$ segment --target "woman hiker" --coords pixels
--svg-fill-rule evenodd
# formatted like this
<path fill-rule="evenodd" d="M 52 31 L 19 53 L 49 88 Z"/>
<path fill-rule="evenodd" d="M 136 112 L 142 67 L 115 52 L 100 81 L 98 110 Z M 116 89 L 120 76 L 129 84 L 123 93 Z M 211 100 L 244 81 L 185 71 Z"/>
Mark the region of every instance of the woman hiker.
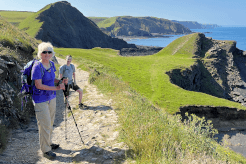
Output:
<path fill-rule="evenodd" d="M 58 86 L 54 86 L 54 82 L 58 83 L 60 81 L 57 79 L 55 79 L 55 73 L 56 69 L 53 62 L 49 60 L 53 57 L 55 53 L 53 47 L 50 42 L 42 42 L 38 47 L 38 52 L 37 56 L 42 60 L 36 61 L 33 66 L 31 75 L 34 82 L 34 91 L 32 97 L 38 125 L 39 133 L 39 139 L 41 151 L 43 152 L 44 157 L 50 159 L 54 159 L 57 155 L 50 150 L 54 149 L 58 149 L 59 145 L 51 143 L 51 137 L 53 129 L 53 125 L 55 117 L 56 107 L 56 90 L 66 89 L 63 83 L 68 82 L 65 80 Z"/>

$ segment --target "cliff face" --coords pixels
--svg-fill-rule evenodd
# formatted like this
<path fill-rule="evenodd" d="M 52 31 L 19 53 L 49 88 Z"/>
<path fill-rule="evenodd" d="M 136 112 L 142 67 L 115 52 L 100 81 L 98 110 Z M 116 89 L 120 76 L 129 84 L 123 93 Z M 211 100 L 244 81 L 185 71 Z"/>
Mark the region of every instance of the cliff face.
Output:
<path fill-rule="evenodd" d="M 33 59 L 33 53 L 37 47 L 38 43 L 36 39 L 32 38 L 25 33 L 19 30 L 19 29 L 0 17 L 0 32 L 1 30 L 0 37 L 0 125 L 3 124 L 7 126 L 14 126 L 19 125 L 20 122 L 27 122 L 30 113 L 34 113 L 32 102 L 33 101 L 29 100 L 23 110 L 21 110 L 21 99 L 16 95 L 20 92 L 21 86 L 21 71 L 25 63 Z M 24 102 L 27 100 L 23 100 Z M 1 142 L 0 145 L 1 148 Z"/>
<path fill-rule="evenodd" d="M 196 64 L 192 66 L 188 69 L 182 71 L 180 70 L 173 70 L 167 73 L 170 77 L 171 82 L 185 89 L 192 91 L 197 91 L 206 93 L 214 96 L 228 99 L 234 101 L 242 103 L 242 105 L 245 105 L 246 100 L 243 99 L 246 95 L 246 84 L 245 82 L 246 76 L 245 72 L 246 68 L 245 64 L 242 64 L 242 61 L 246 61 L 245 53 L 242 51 L 236 48 L 236 41 L 224 41 L 214 40 L 210 38 L 206 38 L 203 34 L 198 34 L 201 36 L 197 42 L 198 48 L 195 53 L 197 58 L 203 58 L 202 60 L 198 60 Z"/>
<path fill-rule="evenodd" d="M 52 3 L 50 8 L 40 13 L 40 14 L 36 19 L 43 23 L 36 37 L 38 39 L 51 42 L 54 46 L 58 47 L 75 48 L 81 48 L 90 49 L 94 47 L 110 48 L 117 49 L 135 47 L 135 45 L 131 45 L 124 41 L 120 39 L 112 38 L 101 31 L 94 22 L 87 18 L 79 11 L 75 8 L 71 6 L 67 1 L 61 1 L 53 4 Z"/>
<path fill-rule="evenodd" d="M 209 29 L 219 27 L 221 27 L 216 24 L 201 24 L 195 21 L 182 21 L 172 20 L 173 22 L 181 24 L 186 27 L 190 29 Z"/>
<path fill-rule="evenodd" d="M 115 23 L 109 27 L 102 29 L 102 30 L 107 32 L 109 35 L 116 36 L 152 36 L 152 34 L 177 34 L 192 33 L 189 29 L 178 23 L 175 23 L 169 20 L 150 17 L 134 17 L 128 16 L 126 17 L 117 17 Z"/>

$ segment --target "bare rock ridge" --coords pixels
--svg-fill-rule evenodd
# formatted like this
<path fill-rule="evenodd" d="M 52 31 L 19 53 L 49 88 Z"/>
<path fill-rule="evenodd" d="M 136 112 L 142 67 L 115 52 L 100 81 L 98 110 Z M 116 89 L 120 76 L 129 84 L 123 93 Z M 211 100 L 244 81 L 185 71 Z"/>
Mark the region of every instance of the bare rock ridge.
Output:
<path fill-rule="evenodd" d="M 197 51 L 194 53 L 196 58 L 202 57 L 203 59 L 194 64 L 194 65 L 187 69 L 182 71 L 178 69 L 173 70 L 167 73 L 169 76 L 172 83 L 178 85 L 184 89 L 192 91 L 196 91 L 206 93 L 218 97 L 223 98 L 240 103 L 246 107 L 246 98 L 245 100 L 246 92 L 246 65 L 245 67 L 246 59 L 246 53 L 236 47 L 236 41 L 226 41 L 214 40 L 211 38 L 206 38 L 204 34 L 199 34 L 199 38 L 197 41 Z M 210 106 L 202 107 L 189 106 L 180 108 L 181 114 L 185 118 L 184 112 L 192 113 L 209 118 L 215 118 L 220 120 L 241 120 L 246 118 L 246 112 L 224 107 L 208 107 Z M 243 122 L 242 126 L 246 125 Z"/>
<path fill-rule="evenodd" d="M 78 10 L 69 3 L 65 1 L 61 1 L 53 4 L 52 3 L 50 8 L 41 12 L 39 16 L 36 19 L 43 23 L 36 37 L 38 39 L 51 42 L 54 46 L 58 47 L 73 48 L 79 48 L 90 49 L 95 47 L 110 48 L 119 50 L 122 48 L 130 48 L 136 46 L 133 44 L 129 44 L 121 39 L 113 38 L 103 33 L 97 26 L 94 22 L 87 18 Z"/>
<path fill-rule="evenodd" d="M 196 64 L 187 69 L 182 71 L 178 69 L 167 72 L 170 77 L 171 82 L 185 89 L 192 91 L 197 91 L 206 93 L 211 95 L 236 101 L 243 103 L 237 99 L 241 94 L 244 95 L 242 90 L 245 86 L 245 81 L 244 83 L 245 76 L 243 76 L 244 70 L 245 68 L 241 65 L 242 61 L 246 59 L 244 52 L 236 48 L 236 41 L 224 41 L 214 40 L 211 38 L 206 38 L 204 34 L 199 34 L 200 38 L 197 42 L 198 47 L 196 53 L 195 51 L 196 58 L 202 57 L 202 60 L 198 60 Z"/>

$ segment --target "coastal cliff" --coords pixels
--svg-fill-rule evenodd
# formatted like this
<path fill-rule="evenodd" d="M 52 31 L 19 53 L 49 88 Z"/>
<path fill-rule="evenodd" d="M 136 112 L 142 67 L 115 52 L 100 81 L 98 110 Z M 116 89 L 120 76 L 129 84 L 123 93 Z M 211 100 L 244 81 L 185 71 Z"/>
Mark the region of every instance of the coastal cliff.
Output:
<path fill-rule="evenodd" d="M 197 41 L 198 48 L 196 52 L 193 52 L 196 54 L 196 58 L 202 57 L 203 59 L 198 61 L 197 63 L 189 68 L 182 70 L 177 69 L 167 73 L 170 77 L 171 82 L 187 90 L 194 91 L 203 92 L 214 96 L 223 98 L 242 103 L 245 106 L 245 102 L 244 97 L 246 93 L 243 93 L 242 89 L 246 88 L 246 83 L 242 80 L 246 78 L 243 74 L 244 72 L 242 64 L 240 66 L 238 61 L 246 60 L 243 51 L 239 50 L 236 46 L 236 41 L 226 41 L 214 40 L 211 38 L 206 38 L 204 34 L 199 34 L 199 38 Z"/>
<path fill-rule="evenodd" d="M 116 17 L 105 19 L 101 19 L 102 21 L 97 20 L 99 19 L 90 19 L 95 21 L 102 31 L 103 31 L 109 35 L 114 37 L 123 36 L 137 36 L 152 37 L 156 35 L 173 34 L 179 34 L 192 33 L 189 29 L 178 23 L 173 22 L 169 20 L 161 18 L 149 17 L 142 17 L 122 16 L 118 16 L 120 17 Z"/>
<path fill-rule="evenodd" d="M 195 21 L 182 21 L 172 20 L 173 22 L 178 23 L 179 23 L 190 29 L 209 29 L 213 28 L 220 27 L 219 25 L 215 24 L 202 24 Z"/>

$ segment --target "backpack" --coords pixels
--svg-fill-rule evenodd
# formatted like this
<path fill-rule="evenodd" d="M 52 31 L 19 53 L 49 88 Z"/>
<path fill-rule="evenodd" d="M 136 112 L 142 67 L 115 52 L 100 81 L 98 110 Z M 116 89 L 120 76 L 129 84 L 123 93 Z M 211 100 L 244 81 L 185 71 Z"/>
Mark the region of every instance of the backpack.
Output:
<path fill-rule="evenodd" d="M 21 109 L 22 111 L 23 109 L 23 98 L 25 98 L 27 103 L 27 96 L 31 95 L 33 94 L 34 86 L 34 81 L 33 81 L 31 76 L 32 68 L 35 62 L 39 62 L 39 60 L 35 59 L 34 59 L 30 61 L 24 66 L 24 70 L 21 70 L 22 74 L 21 75 L 21 82 L 22 86 L 19 94 L 18 95 L 21 99 L 22 104 Z M 44 71 L 41 65 L 40 66 L 42 74 L 42 76 L 44 75 Z M 50 66 L 52 67 L 52 65 L 50 62 Z"/>

